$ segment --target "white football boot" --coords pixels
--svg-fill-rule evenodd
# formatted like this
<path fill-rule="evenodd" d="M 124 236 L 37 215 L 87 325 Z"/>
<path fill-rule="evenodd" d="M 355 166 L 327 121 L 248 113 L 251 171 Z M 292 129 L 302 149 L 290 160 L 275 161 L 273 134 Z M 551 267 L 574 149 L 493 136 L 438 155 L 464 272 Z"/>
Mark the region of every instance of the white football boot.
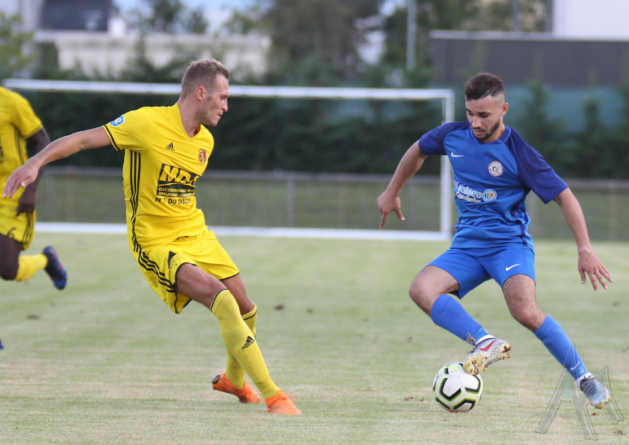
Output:
<path fill-rule="evenodd" d="M 596 380 L 592 374 L 588 373 L 577 380 L 577 385 L 589 401 L 594 408 L 600 409 L 611 400 L 611 393 L 606 387 Z"/>
<path fill-rule="evenodd" d="M 464 368 L 467 373 L 473 375 L 477 375 L 487 370 L 488 366 L 498 361 L 510 358 L 510 353 L 511 347 L 509 343 L 503 340 L 498 339 L 492 336 L 486 336 L 477 342 L 474 349 L 464 362 Z"/>

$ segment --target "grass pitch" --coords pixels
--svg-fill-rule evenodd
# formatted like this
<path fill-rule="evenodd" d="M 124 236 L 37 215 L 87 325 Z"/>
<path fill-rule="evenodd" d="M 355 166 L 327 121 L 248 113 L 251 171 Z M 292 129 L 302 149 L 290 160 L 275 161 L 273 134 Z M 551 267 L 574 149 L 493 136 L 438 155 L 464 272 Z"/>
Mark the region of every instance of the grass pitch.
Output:
<path fill-rule="evenodd" d="M 470 347 L 434 325 L 406 296 L 412 276 L 448 246 L 444 243 L 281 239 L 226 237 L 220 239 L 240 268 L 250 294 L 259 307 L 258 340 L 274 380 L 295 398 L 304 415 L 296 418 L 266 415 L 263 405 L 242 405 L 233 397 L 211 390 L 211 377 L 224 370 L 225 354 L 215 317 L 206 309 L 192 302 L 181 316 L 173 314 L 149 288 L 130 254 L 124 235 L 38 235 L 29 253 L 36 253 L 46 244 L 55 245 L 69 272 L 69 287 L 63 292 L 56 291 L 43 272 L 24 284 L 0 282 L 0 337 L 6 347 L 0 354 L 0 444 L 271 444 L 422 443 L 443 444 L 475 443 L 494 444 L 585 443 L 571 405 L 565 402 L 545 435 L 534 432 L 562 370 L 538 340 L 510 317 L 498 286 L 490 281 L 464 298 L 463 304 L 492 334 L 511 341 L 512 359 L 494 365 L 483 376 L 486 388 L 480 404 L 468 414 L 445 413 L 432 399 L 432 376 L 443 364 L 464 359 Z M 629 300 L 626 292 L 629 282 L 629 244 L 595 244 L 597 253 L 616 279 L 608 291 L 593 292 L 589 285 L 582 286 L 576 270 L 576 250 L 572 242 L 536 242 L 539 305 L 563 325 L 592 373 L 609 366 L 615 400 L 625 419 L 629 418 Z M 591 418 L 600 443 L 628 443 L 627 421 L 612 426 L 600 410 Z"/>

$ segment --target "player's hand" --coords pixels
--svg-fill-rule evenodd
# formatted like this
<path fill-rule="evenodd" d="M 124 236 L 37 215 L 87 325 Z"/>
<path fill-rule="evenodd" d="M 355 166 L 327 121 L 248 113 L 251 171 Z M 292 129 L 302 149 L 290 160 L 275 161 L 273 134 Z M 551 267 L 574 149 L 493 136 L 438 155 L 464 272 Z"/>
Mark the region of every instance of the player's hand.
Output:
<path fill-rule="evenodd" d="M 20 198 L 17 209 L 17 213 L 18 217 L 21 213 L 33 213 L 35 209 L 36 199 L 36 194 L 34 189 L 28 186 Z"/>
<path fill-rule="evenodd" d="M 11 198 L 16 193 L 20 186 L 25 188 L 34 181 L 37 177 L 40 166 L 31 159 L 25 164 L 13 172 L 8 179 L 3 192 L 3 198 Z"/>
<path fill-rule="evenodd" d="M 581 278 L 583 284 L 585 284 L 587 280 L 586 275 L 588 276 L 595 291 L 598 290 L 597 279 L 605 290 L 608 288 L 606 280 L 611 283 L 613 280 L 610 273 L 601 262 L 591 248 L 579 250 L 578 267 Z"/>
<path fill-rule="evenodd" d="M 383 228 L 386 222 L 388 216 L 391 212 L 395 212 L 397 216 L 400 221 L 406 221 L 401 211 L 401 205 L 399 196 L 390 193 L 385 190 L 377 199 L 377 203 L 381 213 L 381 217 L 380 228 Z"/>

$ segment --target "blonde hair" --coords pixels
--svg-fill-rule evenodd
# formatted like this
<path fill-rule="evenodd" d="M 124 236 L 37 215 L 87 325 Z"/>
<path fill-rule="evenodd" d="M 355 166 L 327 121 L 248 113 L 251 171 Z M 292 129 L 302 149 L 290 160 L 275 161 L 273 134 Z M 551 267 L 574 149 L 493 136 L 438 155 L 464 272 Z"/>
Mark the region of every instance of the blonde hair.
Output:
<path fill-rule="evenodd" d="M 216 60 L 203 59 L 191 62 L 184 75 L 182 81 L 182 97 L 185 97 L 194 92 L 198 86 L 203 86 L 211 93 L 215 87 L 217 74 L 223 75 L 228 81 L 230 78 L 230 74 L 226 67 Z"/>

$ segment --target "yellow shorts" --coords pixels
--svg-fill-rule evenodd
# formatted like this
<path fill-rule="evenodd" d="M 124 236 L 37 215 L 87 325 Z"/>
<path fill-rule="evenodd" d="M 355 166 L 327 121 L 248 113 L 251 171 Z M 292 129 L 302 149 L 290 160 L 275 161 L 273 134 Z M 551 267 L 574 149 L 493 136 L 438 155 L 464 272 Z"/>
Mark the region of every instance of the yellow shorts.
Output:
<path fill-rule="evenodd" d="M 191 237 L 182 237 L 169 244 L 158 246 L 139 252 L 132 251 L 147 281 L 153 289 L 174 312 L 179 314 L 182 310 L 191 300 L 183 294 L 177 292 L 176 281 L 176 274 L 179 267 L 187 263 L 198 266 L 205 272 L 220 280 L 226 279 L 237 275 L 239 271 L 227 253 L 219 243 L 212 231 L 208 230 L 201 234 Z"/>
<path fill-rule="evenodd" d="M 18 216 L 16 216 L 17 203 L 14 205 L 10 205 L 0 204 L 0 235 L 6 236 L 15 240 L 21 244 L 23 250 L 27 249 L 30 245 L 33 238 L 36 218 L 36 212 L 30 213 L 22 213 Z"/>

